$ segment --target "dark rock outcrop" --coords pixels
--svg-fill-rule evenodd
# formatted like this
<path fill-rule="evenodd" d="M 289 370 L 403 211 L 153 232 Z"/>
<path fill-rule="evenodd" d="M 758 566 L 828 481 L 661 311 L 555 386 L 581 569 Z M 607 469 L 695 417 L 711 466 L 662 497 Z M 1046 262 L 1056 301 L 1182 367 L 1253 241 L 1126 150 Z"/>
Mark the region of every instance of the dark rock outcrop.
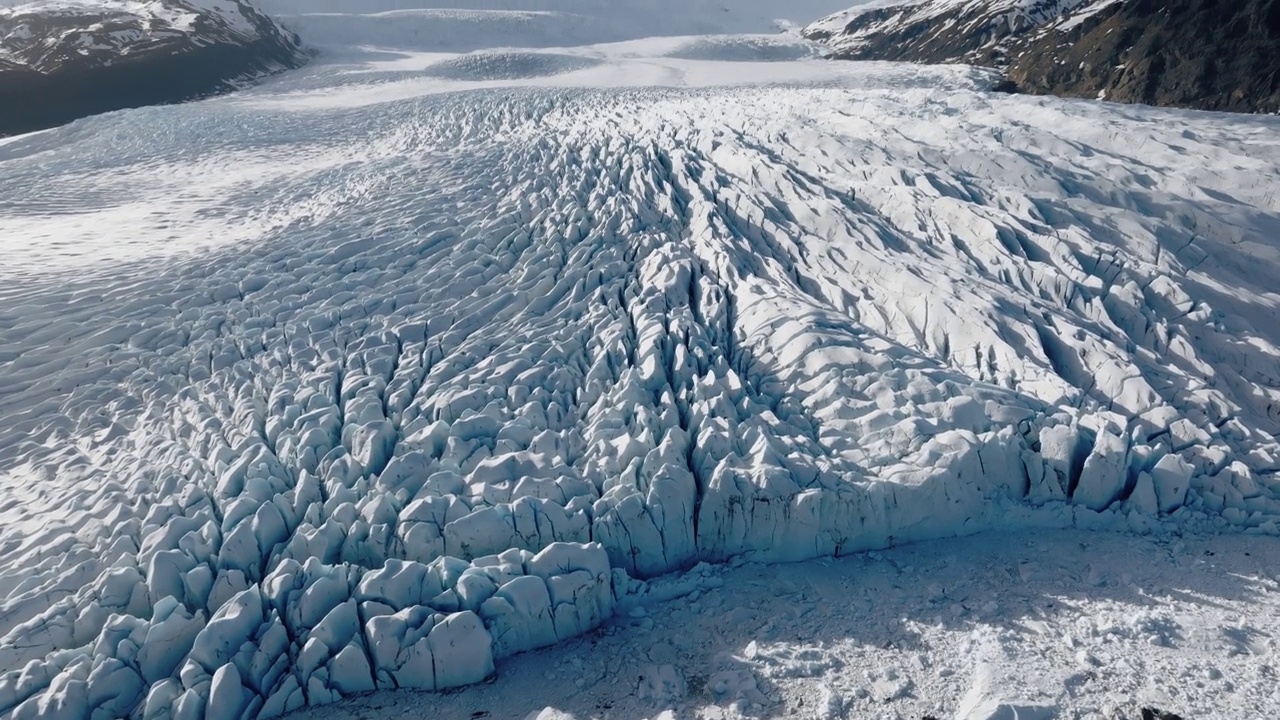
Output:
<path fill-rule="evenodd" d="M 298 38 L 241 0 L 171 0 L 122 8 L 82 0 L 73 3 L 35 4 L 0 10 L 0 136 L 45 129 L 90 115 L 130 107 L 179 102 L 232 90 L 266 75 L 301 65 L 305 60 Z"/>
<path fill-rule="evenodd" d="M 1009 78 L 1023 91 L 1158 105 L 1241 112 L 1280 113 L 1280 0 L 1131 0 L 1106 6 L 1069 30 L 1038 32 L 1018 44 L 1019 52 L 1006 71 Z"/>
<path fill-rule="evenodd" d="M 1170 712 L 1166 712 L 1155 708 L 1146 707 L 1141 710 L 1141 716 L 1142 720 L 1184 720 L 1181 716 Z"/>
<path fill-rule="evenodd" d="M 896 60 L 926 63 L 970 63 L 1003 69 L 1008 79 L 1001 89 L 1180 107 L 1245 112 L 1280 112 L 1280 0 L 926 0 L 919 2 L 878 2 L 834 15 L 807 28 L 805 36 L 829 45 L 829 56 L 837 59 Z"/>

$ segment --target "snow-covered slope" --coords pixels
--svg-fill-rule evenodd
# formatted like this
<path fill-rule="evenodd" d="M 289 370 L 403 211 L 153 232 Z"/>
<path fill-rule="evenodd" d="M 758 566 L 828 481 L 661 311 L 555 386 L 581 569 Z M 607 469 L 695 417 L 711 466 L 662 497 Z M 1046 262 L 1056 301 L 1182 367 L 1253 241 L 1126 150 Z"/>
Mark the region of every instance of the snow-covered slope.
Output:
<path fill-rule="evenodd" d="M 252 10 L 245 4 L 231 0 L 175 0 L 167 3 L 159 2 L 80 0 L 53 0 L 16 6 L 3 10 L 7 27 L 0 53 L 0 58 L 43 72 L 52 72 L 68 62 L 79 62 L 83 57 L 97 63 L 116 61 L 151 44 L 183 39 L 197 46 L 219 42 L 251 43 L 258 38 Z M 87 17 L 94 17 L 94 25 L 86 26 L 82 20 Z M 198 25 L 204 26 L 201 34 L 196 33 Z"/>
<path fill-rule="evenodd" d="M 97 112 L 159 102 L 173 102 L 221 91 L 260 76 L 298 65 L 302 58 L 297 38 L 243 0 L 52 0 L 0 7 L 0 135 L 43 128 Z"/>
<path fill-rule="evenodd" d="M 1276 534 L 1280 510 L 1280 300 L 1271 283 L 1280 268 L 1280 145 L 1275 122 L 992 96 L 990 74 L 969 68 L 819 62 L 795 37 L 735 35 L 513 50 L 502 34 L 489 50 L 464 54 L 363 49 L 236 96 L 104 116 L 0 145 L 0 522 L 0 716 L 263 717 L 376 689 L 443 689 L 483 679 L 504 656 L 585 633 L 647 591 L 644 580 L 706 561 L 804 559 L 988 530 L 1041 525 Z"/>
<path fill-rule="evenodd" d="M 845 59 L 905 60 L 917 62 L 969 62 L 981 64 L 999 63 L 1003 60 L 1006 40 L 1062 20 L 1064 16 L 1091 0 L 874 0 L 825 17 L 803 29 L 805 37 L 828 44 L 834 57 Z"/>

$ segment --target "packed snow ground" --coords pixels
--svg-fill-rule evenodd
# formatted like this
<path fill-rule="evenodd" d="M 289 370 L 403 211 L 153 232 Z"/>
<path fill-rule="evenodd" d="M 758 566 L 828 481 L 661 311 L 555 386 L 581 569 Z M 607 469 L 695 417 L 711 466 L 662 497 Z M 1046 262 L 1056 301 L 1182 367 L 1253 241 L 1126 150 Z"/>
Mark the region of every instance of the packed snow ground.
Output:
<path fill-rule="evenodd" d="M 500 666 L 496 680 L 449 694 L 384 693 L 298 715 L 312 720 L 440 718 L 537 718 L 541 720 L 733 718 L 1007 718 L 1140 718 L 1143 707 L 1177 713 L 1186 718 L 1265 718 L 1280 708 L 1276 656 L 1280 627 L 1279 545 L 1271 538 L 1197 537 L 1154 539 L 1079 531 L 1041 530 L 918 543 L 881 552 L 783 565 L 706 566 L 650 588 L 655 597 L 680 592 L 675 601 L 630 603 L 611 624 L 578 639 L 513 658 Z"/>
<path fill-rule="evenodd" d="M 994 95 L 982 70 L 820 62 L 789 36 L 746 34 L 642 40 L 596 32 L 599 13 L 554 45 L 519 49 L 504 23 L 553 11 L 520 7 L 511 12 L 464 13 L 476 38 L 491 19 L 490 49 L 459 54 L 446 47 L 374 48 L 359 21 L 348 44 L 329 36 L 325 61 L 235 97 L 106 115 L 0 144 L 0 562 L 0 716 L 265 717 L 378 689 L 444 689 L 483 680 L 505 656 L 579 637 L 650 596 L 648 579 L 706 562 L 803 560 L 987 530 L 1044 527 L 1277 534 L 1280 517 L 1280 294 L 1280 124 L 1276 120 Z M 1001 669 L 1002 638 L 978 638 L 972 655 Z M 910 683 L 965 692 L 962 680 L 926 680 L 922 669 Z M 1089 550 L 1051 561 L 1088 568 Z M 779 707 L 765 689 L 750 713 Z"/>

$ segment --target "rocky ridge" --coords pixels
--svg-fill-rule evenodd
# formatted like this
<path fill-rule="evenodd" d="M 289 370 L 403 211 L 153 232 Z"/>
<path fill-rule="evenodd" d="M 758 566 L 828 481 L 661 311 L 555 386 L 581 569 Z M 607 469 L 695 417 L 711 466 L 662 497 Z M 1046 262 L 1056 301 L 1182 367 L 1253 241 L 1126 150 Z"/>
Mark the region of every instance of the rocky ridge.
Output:
<path fill-rule="evenodd" d="M 1007 90 L 1201 109 L 1269 113 L 1280 111 L 1280 3 L 1276 0 L 1231 0 L 1227 2 L 1128 0 L 995 0 L 991 2 L 928 0 L 921 2 L 873 2 L 824 18 L 805 29 L 804 36 L 829 46 L 829 56 L 836 59 L 978 64 L 1004 70 Z"/>
<path fill-rule="evenodd" d="M 163 0 L 159 2 L 61 0 L 0 9 L 0 137 L 61 125 L 84 116 L 131 107 L 178 102 L 231 90 L 269 74 L 298 66 L 306 60 L 298 37 L 242 0 Z"/>

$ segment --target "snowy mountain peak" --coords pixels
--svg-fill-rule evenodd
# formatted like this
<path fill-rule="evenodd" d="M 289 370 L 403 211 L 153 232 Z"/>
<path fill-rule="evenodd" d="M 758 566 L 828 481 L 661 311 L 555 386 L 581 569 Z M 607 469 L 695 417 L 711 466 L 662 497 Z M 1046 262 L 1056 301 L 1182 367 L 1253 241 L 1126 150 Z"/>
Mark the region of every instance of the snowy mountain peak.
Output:
<path fill-rule="evenodd" d="M 111 63 L 136 55 L 155 52 L 162 47 L 199 47 L 222 43 L 250 44 L 269 37 L 283 40 L 289 36 L 264 15 L 242 0 L 56 0 L 0 9 L 0 59 L 45 73 L 53 72 L 66 64 L 88 62 Z"/>

